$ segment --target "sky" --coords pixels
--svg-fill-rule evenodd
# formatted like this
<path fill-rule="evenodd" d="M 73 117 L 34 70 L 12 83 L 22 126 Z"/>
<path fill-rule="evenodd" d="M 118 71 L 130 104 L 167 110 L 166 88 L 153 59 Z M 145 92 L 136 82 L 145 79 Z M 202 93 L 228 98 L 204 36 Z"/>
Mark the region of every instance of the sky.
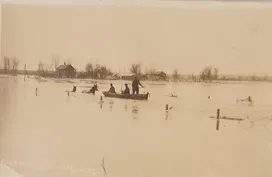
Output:
<path fill-rule="evenodd" d="M 220 7 L 205 6 L 205 8 L 196 7 L 160 6 L 101 6 L 28 5 L 2 5 L 1 56 L 13 56 L 18 58 L 20 62 L 19 68 L 24 69 L 24 64 L 27 64 L 27 69 L 36 70 L 39 61 L 46 63 L 48 67 L 52 67 L 52 56 L 59 55 L 61 63 L 69 61 L 78 70 L 84 70 L 85 65 L 89 62 L 105 65 L 115 71 L 127 72 L 132 63 L 141 62 L 144 67 L 153 68 L 170 73 L 175 69 L 184 74 L 197 74 L 206 66 L 218 67 L 221 74 L 245 74 L 272 75 L 272 22 L 272 6 L 259 6 L 247 8 L 231 6 L 220 4 Z M 2 59 L 0 67 L 4 67 Z"/>

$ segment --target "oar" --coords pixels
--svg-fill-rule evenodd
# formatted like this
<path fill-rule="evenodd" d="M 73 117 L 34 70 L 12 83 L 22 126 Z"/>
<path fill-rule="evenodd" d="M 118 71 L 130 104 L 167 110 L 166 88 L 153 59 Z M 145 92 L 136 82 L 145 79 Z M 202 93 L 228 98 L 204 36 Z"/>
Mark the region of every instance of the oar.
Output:
<path fill-rule="evenodd" d="M 105 96 L 102 91 L 99 91 L 102 96 Z"/>
<path fill-rule="evenodd" d="M 146 92 L 146 86 L 142 87 L 138 88 L 140 89 L 144 89 Z M 150 92 L 147 91 L 145 94 L 149 93 L 148 94 L 149 98 L 151 96 L 150 93 Z"/>

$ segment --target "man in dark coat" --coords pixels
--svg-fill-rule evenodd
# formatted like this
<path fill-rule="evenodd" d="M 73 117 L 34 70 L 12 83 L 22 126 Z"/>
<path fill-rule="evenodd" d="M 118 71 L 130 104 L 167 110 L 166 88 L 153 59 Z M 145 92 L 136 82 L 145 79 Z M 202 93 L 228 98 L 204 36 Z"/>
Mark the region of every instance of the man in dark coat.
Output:
<path fill-rule="evenodd" d="M 136 94 L 134 93 L 139 94 L 139 85 L 144 88 L 142 84 L 140 82 L 137 77 L 135 77 L 132 83 L 132 93 L 134 94 Z"/>

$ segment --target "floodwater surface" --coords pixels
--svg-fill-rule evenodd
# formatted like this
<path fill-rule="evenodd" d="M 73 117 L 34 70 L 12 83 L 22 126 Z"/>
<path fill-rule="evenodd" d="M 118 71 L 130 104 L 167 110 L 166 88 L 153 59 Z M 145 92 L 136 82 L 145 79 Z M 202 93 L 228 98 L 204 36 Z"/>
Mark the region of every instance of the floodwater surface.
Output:
<path fill-rule="evenodd" d="M 0 77 L 0 155 L 2 164 L 9 167 L 24 177 L 88 177 L 92 176 L 103 177 L 185 177 L 272 177 L 272 151 L 272 83 L 249 83 L 215 84 L 193 83 L 173 83 L 159 84 L 142 82 L 145 86 L 140 92 L 150 92 L 149 101 L 135 101 L 101 97 L 100 101 L 101 91 L 108 90 L 110 82 L 106 81 L 97 84 L 99 91 L 95 95 L 81 94 L 82 90 L 89 89 L 92 85 L 92 81 L 80 80 L 56 80 L 27 78 L 25 83 L 22 77 Z M 232 118 L 242 118 L 242 121 L 220 119 L 219 130 L 216 130 L 216 119 L 211 118 L 216 116 L 216 109 L 220 109 L 220 115 Z M 253 104 L 236 102 L 237 98 L 244 98 L 252 96 Z M 120 90 L 125 81 L 114 81 L 116 91 Z M 73 85 L 77 86 L 77 92 L 68 94 L 65 90 L 72 90 Z M 171 92 L 178 94 L 178 98 L 168 97 Z M 171 109 L 168 111 L 164 110 L 167 103 Z"/>

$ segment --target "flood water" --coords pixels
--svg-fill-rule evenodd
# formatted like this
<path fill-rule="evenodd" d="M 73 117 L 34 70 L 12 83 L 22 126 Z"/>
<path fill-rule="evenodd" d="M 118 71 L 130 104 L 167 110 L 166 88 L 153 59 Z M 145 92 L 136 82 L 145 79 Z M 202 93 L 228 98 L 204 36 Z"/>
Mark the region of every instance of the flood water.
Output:
<path fill-rule="evenodd" d="M 143 83 L 146 87 L 140 91 L 150 93 L 149 101 L 137 101 L 108 98 L 103 98 L 100 102 L 100 92 L 95 95 L 81 94 L 81 90 L 88 89 L 93 85 L 89 81 L 73 80 L 68 82 L 63 80 L 39 80 L 28 78 L 24 81 L 23 77 L 0 76 L 0 156 L 3 164 L 8 166 L 24 177 L 89 177 L 93 176 L 102 177 L 196 177 L 272 177 L 272 149 L 272 83 L 261 83 L 253 82 L 249 83 L 209 84 L 198 83 L 160 84 Z M 219 131 L 216 130 L 216 120 L 209 117 L 216 116 L 216 109 L 220 109 L 221 116 L 246 119 L 242 121 L 220 120 Z M 253 98 L 253 106 L 246 103 L 236 103 L 237 98 L 245 98 L 249 96 Z M 99 91 L 108 90 L 110 82 L 98 83 Z M 125 81 L 114 81 L 116 91 L 120 90 Z M 78 92 L 67 94 L 66 90 L 72 90 L 72 85 L 77 85 Z M 178 94 L 178 98 L 167 97 L 171 92 Z M 171 107 L 171 111 L 165 112 L 166 103 Z"/>

